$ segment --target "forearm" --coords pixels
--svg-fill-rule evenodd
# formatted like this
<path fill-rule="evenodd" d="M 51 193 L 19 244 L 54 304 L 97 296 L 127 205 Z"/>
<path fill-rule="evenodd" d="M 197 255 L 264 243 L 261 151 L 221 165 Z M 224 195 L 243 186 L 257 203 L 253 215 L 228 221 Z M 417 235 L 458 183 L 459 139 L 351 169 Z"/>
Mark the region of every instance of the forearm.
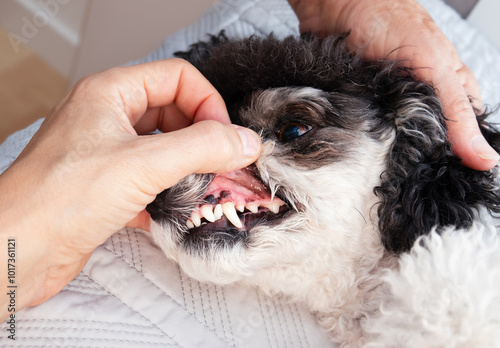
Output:
<path fill-rule="evenodd" d="M 20 183 L 22 178 L 9 171 L 0 176 L 0 224 L 1 228 L 0 237 L 0 321 L 5 320 L 8 316 L 33 303 L 38 297 L 43 296 L 46 273 L 43 268 L 47 265 L 46 256 L 48 249 L 43 237 L 42 225 L 38 225 L 38 233 L 32 233 L 36 222 L 34 217 L 37 207 L 29 203 L 31 196 L 19 195 L 23 189 Z"/>
<path fill-rule="evenodd" d="M 0 236 L 0 297 L 0 321 L 4 321 L 8 316 L 27 306 L 33 299 L 36 295 L 37 284 L 40 283 L 40 273 L 36 271 L 36 266 L 39 259 L 37 250 L 33 246 L 20 232 L 21 228 L 18 223 L 15 227 L 7 221 L 11 218 L 10 213 L 1 212 L 0 215 L 0 222 L 2 229 Z"/>

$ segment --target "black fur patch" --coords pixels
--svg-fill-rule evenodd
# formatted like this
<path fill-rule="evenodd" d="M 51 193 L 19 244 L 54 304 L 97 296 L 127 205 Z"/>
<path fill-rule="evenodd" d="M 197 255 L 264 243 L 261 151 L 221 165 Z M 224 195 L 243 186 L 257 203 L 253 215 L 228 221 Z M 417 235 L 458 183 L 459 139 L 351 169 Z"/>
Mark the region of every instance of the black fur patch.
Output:
<path fill-rule="evenodd" d="M 197 181 L 201 183 L 199 190 L 194 191 L 191 185 L 192 181 L 182 181 L 176 185 L 158 194 L 154 201 L 146 206 L 146 210 L 150 215 L 152 219 L 158 223 L 172 223 L 184 227 L 187 220 L 190 216 L 197 203 L 202 202 L 203 196 L 207 188 L 213 177 L 213 174 L 196 174 Z"/>

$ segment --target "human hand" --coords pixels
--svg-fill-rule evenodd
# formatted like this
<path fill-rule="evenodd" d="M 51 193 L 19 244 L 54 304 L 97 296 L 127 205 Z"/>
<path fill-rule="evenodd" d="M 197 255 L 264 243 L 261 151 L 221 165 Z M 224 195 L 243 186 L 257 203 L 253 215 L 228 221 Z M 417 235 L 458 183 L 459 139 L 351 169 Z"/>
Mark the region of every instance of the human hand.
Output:
<path fill-rule="evenodd" d="M 443 106 L 444 114 L 447 119 L 448 134 L 454 153 L 462 159 L 465 165 L 478 170 L 489 170 L 498 163 L 499 157 L 482 136 L 469 98 L 470 96 L 476 109 L 482 108 L 479 86 L 473 74 L 460 59 L 454 47 L 441 31 L 425 9 L 415 0 L 396 1 L 374 0 L 288 0 L 300 22 L 300 31 L 322 35 L 352 31 L 347 40 L 348 47 L 368 59 L 387 59 L 398 60 L 409 64 L 418 78 L 433 85 Z"/>
<path fill-rule="evenodd" d="M 246 166 L 255 161 L 260 153 L 261 145 L 258 135 L 247 129 L 231 125 L 222 97 L 196 69 L 183 60 L 172 59 L 134 66 L 115 68 L 82 79 L 46 119 L 27 147 L 7 171 L 0 176 L 0 245 L 5 245 L 9 236 L 17 241 L 16 280 L 17 288 L 16 309 L 41 303 L 58 292 L 81 271 L 94 249 L 125 225 L 149 229 L 149 216 L 144 209 L 163 190 L 173 185 L 190 173 L 228 172 Z M 0 255 L 2 293 L 7 293 L 6 256 Z M 0 317 L 7 317 L 7 298 L 3 294 L 0 303 Z M 158 129 L 167 133 L 138 136 Z"/>

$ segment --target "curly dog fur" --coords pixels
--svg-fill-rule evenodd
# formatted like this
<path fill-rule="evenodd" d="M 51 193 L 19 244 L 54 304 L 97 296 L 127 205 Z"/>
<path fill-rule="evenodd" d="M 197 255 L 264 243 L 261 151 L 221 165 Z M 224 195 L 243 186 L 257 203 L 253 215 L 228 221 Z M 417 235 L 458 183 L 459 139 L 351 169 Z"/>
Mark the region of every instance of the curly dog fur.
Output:
<path fill-rule="evenodd" d="M 351 347 L 444 347 L 495 346 L 500 340 L 500 296 L 496 294 L 500 277 L 498 237 L 495 231 L 480 225 L 478 210 L 500 213 L 500 193 L 497 169 L 481 172 L 465 167 L 452 153 L 441 105 L 431 85 L 415 80 L 410 69 L 397 62 L 363 60 L 347 51 L 344 43 L 345 35 L 332 36 L 322 40 L 312 37 L 278 39 L 272 36 L 232 40 L 221 34 L 177 54 L 197 67 L 223 96 L 233 122 L 253 129 L 260 133 L 265 146 L 261 158 L 248 169 L 227 175 L 191 175 L 174 187 L 161 193 L 147 209 L 152 218 L 152 231 L 157 244 L 189 274 L 200 280 L 224 284 L 243 281 L 270 294 L 283 293 L 292 300 L 306 303 L 335 342 Z M 496 150 L 500 151 L 500 132 L 481 114 L 478 119 L 483 135 Z M 228 205 L 231 211 L 216 207 Z M 481 299 L 481 290 L 489 296 Z"/>

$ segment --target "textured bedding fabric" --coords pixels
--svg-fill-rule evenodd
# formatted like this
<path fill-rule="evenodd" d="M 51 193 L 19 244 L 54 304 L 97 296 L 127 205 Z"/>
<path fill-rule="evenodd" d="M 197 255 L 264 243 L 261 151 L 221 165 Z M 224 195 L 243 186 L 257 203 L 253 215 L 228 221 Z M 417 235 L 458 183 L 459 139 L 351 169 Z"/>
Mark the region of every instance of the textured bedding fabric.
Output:
<path fill-rule="evenodd" d="M 122 229 L 97 249 L 80 275 L 53 298 L 41 305 L 23 310 L 16 315 L 16 341 L 8 340 L 6 323 L 0 324 L 0 347 L 241 347 L 326 347 L 333 346 L 317 326 L 312 315 L 299 306 L 289 304 L 280 297 L 270 298 L 253 289 L 240 286 L 216 286 L 198 282 L 187 277 L 177 266 L 166 258 L 152 242 L 148 234 L 135 229 Z M 193 25 L 172 35 L 152 54 L 136 63 L 171 57 L 174 51 L 185 49 L 190 44 L 206 37 L 206 33 L 217 33 L 224 28 L 228 36 L 243 37 L 253 34 L 264 35 L 273 32 L 278 36 L 296 34 L 298 23 L 286 0 L 229 0 L 219 2 Z M 473 28 L 465 22 L 450 8 L 440 0 L 420 0 L 456 46 L 462 58 L 478 77 L 485 102 L 492 105 L 500 102 L 500 54 Z M 0 148 L 0 173 L 9 166 L 41 124 L 41 119 L 26 129 L 10 136 Z"/>

